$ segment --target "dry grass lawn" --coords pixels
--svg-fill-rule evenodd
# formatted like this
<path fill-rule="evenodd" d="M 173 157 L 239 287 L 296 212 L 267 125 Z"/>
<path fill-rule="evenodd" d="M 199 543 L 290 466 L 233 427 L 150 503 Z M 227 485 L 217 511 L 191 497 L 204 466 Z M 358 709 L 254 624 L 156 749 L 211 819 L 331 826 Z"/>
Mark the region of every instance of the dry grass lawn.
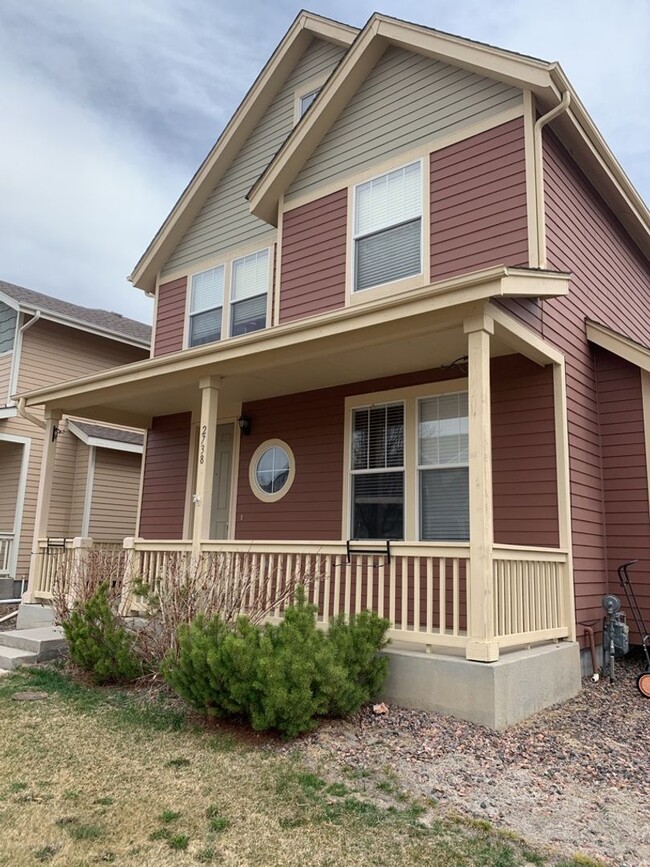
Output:
<path fill-rule="evenodd" d="M 147 697 L 137 693 L 83 687 L 53 668 L 24 669 L 0 680 L 1 767 L 0 790 L 0 865 L 24 867 L 42 864 L 70 867 L 111 863 L 125 867 L 171 867 L 202 864 L 243 865 L 418 865 L 504 867 L 559 864 L 551 855 L 532 851 L 522 842 L 497 833 L 486 823 L 473 824 L 437 815 L 433 804 L 413 801 L 400 792 L 386 793 L 390 788 L 382 779 L 356 772 L 334 781 L 324 768 L 319 776 L 278 752 L 272 742 L 234 736 L 231 728 L 205 727 L 166 696 Z M 41 701 L 14 701 L 15 692 L 26 689 L 46 691 L 49 697 Z"/>

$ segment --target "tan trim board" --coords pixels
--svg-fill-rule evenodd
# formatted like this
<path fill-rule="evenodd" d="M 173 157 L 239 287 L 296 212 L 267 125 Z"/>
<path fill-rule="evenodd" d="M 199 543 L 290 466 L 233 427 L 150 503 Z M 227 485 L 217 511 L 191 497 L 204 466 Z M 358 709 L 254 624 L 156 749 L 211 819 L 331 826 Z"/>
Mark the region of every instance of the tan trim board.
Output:
<path fill-rule="evenodd" d="M 527 357 L 534 362 L 544 366 L 550 363 L 560 364 L 564 362 L 564 357 L 561 352 L 538 336 L 536 333 L 524 326 L 513 317 L 495 305 L 489 304 L 487 310 L 495 325 L 495 334 L 500 337 L 519 353 Z"/>
<path fill-rule="evenodd" d="M 649 499 L 648 506 L 650 512 L 650 372 L 642 369 L 641 374 L 642 398 L 645 446 L 646 469 Z"/>
<path fill-rule="evenodd" d="M 535 98 L 531 91 L 527 89 L 523 92 L 524 115 L 524 141 L 527 223 L 529 266 L 534 268 L 539 267 L 538 224 L 537 191 L 535 165 L 534 127 L 535 119 Z"/>
<path fill-rule="evenodd" d="M 586 324 L 586 332 L 588 340 L 598 346 L 637 366 L 643 371 L 650 372 L 650 349 L 637 342 L 602 325 L 588 320 Z"/>
<path fill-rule="evenodd" d="M 90 526 L 92 507 L 94 481 L 96 457 L 96 448 L 91 445 L 88 451 L 88 457 L 86 481 L 81 531 L 81 537 L 88 538 Z"/>

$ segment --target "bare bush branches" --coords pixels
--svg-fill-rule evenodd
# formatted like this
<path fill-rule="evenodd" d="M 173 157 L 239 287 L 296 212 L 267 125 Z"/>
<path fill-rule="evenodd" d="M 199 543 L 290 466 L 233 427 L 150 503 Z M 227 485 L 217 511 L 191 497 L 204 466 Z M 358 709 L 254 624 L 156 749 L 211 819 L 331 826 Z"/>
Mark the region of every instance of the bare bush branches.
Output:
<path fill-rule="evenodd" d="M 109 603 L 113 609 L 117 606 L 121 597 L 125 563 L 125 553 L 121 546 L 111 545 L 98 545 L 91 547 L 68 548 L 55 552 L 54 557 L 52 588 L 53 599 L 52 604 L 57 622 L 62 623 L 68 618 L 74 605 L 84 604 L 94 595 L 101 584 L 106 583 Z M 54 556 L 51 552 L 43 556 Z"/>

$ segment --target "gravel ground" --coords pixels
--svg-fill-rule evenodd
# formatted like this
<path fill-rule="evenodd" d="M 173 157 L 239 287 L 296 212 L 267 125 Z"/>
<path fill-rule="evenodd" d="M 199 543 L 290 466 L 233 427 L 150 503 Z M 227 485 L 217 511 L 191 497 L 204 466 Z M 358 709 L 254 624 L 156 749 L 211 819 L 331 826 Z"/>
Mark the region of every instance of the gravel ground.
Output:
<path fill-rule="evenodd" d="M 435 799 L 440 808 L 487 820 L 497 827 L 514 831 L 536 846 L 548 846 L 566 858 L 578 852 L 619 867 L 648 867 L 650 863 L 650 702 L 635 689 L 635 676 L 642 668 L 638 661 L 624 660 L 617 668 L 617 680 L 612 686 L 604 679 L 595 685 L 586 677 L 581 693 L 573 700 L 546 710 L 503 733 L 433 713 L 390 706 L 386 715 L 376 715 L 368 706 L 353 721 L 327 723 L 297 746 L 304 759 L 316 767 L 335 767 L 339 771 L 362 768 L 389 775 L 402 791 Z"/>

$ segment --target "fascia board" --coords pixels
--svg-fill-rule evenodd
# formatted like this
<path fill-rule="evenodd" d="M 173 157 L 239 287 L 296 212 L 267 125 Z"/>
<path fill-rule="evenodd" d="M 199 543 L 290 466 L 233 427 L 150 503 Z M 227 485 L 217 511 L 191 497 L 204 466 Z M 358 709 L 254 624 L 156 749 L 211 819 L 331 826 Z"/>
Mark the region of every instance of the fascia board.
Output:
<path fill-rule="evenodd" d="M 127 366 L 90 375 L 68 383 L 33 390 L 23 395 L 28 407 L 64 404 L 67 399 L 90 392 L 127 386 L 135 382 L 143 383 L 162 376 L 200 372 L 217 364 L 237 366 L 250 363 L 260 366 L 263 352 L 281 351 L 286 347 L 346 332 L 353 339 L 355 331 L 396 319 L 449 308 L 461 304 L 497 297 L 557 297 L 568 292 L 569 275 L 565 274 L 532 271 L 496 266 L 379 300 L 268 329 L 267 333 L 257 333 L 237 339 L 236 343 L 205 346 L 131 364 Z"/>
<path fill-rule="evenodd" d="M 5 294 L 4 292 L 0 291 L 0 301 L 17 312 L 20 312 L 21 306 L 17 301 L 10 296 Z"/>
<path fill-rule="evenodd" d="M 72 421 L 68 421 L 68 430 L 83 443 L 88 446 L 141 454 L 143 453 L 143 446 L 138 444 L 121 442 L 107 439 L 90 436 L 81 429 Z"/>
<path fill-rule="evenodd" d="M 631 363 L 646 372 L 650 372 L 650 349 L 626 336 L 619 334 L 599 324 L 588 320 L 586 324 L 587 339 L 592 343 Z"/>
<path fill-rule="evenodd" d="M 18 310 L 29 315 L 34 315 L 40 311 L 40 319 L 51 321 L 55 323 L 70 327 L 112 340 L 141 348 L 148 349 L 150 346 L 150 342 L 118 333 L 109 329 L 104 329 L 78 319 L 60 314 L 56 314 L 41 308 L 20 304 Z"/>
<path fill-rule="evenodd" d="M 215 144 L 185 189 L 128 278 L 132 284 L 146 292 L 155 292 L 156 275 L 167 255 L 178 243 L 238 153 L 242 145 L 269 106 L 312 38 L 319 37 L 343 46 L 352 44 L 358 32 L 355 28 L 303 12 L 298 16 L 247 93 Z"/>

